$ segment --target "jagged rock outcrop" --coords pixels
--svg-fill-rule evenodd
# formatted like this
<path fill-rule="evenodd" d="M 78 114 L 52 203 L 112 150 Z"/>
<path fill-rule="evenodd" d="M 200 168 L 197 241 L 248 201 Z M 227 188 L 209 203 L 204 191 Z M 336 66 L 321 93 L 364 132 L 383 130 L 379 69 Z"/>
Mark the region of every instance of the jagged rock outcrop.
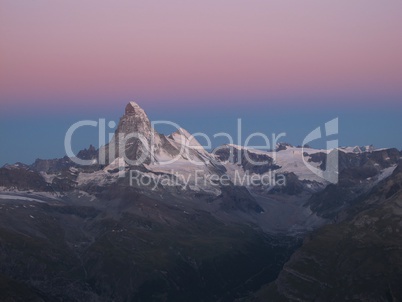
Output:
<path fill-rule="evenodd" d="M 108 144 L 100 149 L 100 161 L 109 164 L 113 162 L 117 158 L 121 157 L 125 158 L 126 162 L 135 163 L 131 165 L 149 164 L 152 160 L 151 156 L 152 146 L 157 135 L 152 128 L 150 121 L 144 110 L 134 102 L 130 102 L 126 106 L 124 115 L 120 119 L 114 135 Z"/>

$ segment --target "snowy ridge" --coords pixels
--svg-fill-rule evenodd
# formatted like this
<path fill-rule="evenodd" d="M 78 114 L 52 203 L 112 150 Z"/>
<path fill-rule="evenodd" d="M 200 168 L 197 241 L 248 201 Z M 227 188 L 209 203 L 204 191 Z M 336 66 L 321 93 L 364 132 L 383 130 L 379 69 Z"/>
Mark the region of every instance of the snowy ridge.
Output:
<path fill-rule="evenodd" d="M 286 173 L 293 172 L 301 180 L 316 181 L 322 183 L 327 183 L 323 179 L 312 172 L 306 165 L 304 161 L 306 161 L 315 168 L 319 168 L 321 162 L 313 162 L 309 161 L 310 155 L 318 153 L 327 153 L 327 150 L 307 148 L 302 148 L 290 147 L 285 150 L 274 152 L 267 152 L 268 155 L 274 158 L 276 163 L 281 167 L 278 172 Z"/>
<path fill-rule="evenodd" d="M 293 173 L 301 180 L 315 181 L 321 183 L 326 183 L 323 179 L 315 174 L 308 168 L 304 162 L 305 161 L 315 168 L 319 168 L 321 162 L 309 162 L 310 155 L 318 153 L 327 153 L 327 150 L 307 148 L 302 148 L 287 146 L 286 149 L 278 151 L 266 151 L 249 148 L 245 148 L 237 145 L 228 144 L 227 147 L 237 150 L 247 150 L 247 152 L 259 155 L 265 155 L 272 159 L 274 164 L 278 165 L 280 169 L 275 169 L 275 173 Z M 225 162 L 225 167 L 232 179 L 237 176 L 235 174 L 242 176 L 246 173 L 239 163 Z M 269 171 L 261 175 L 267 175 L 271 172 Z"/>
<path fill-rule="evenodd" d="M 373 145 L 366 145 L 368 146 L 363 146 L 345 147 L 339 147 L 338 150 L 342 151 L 342 152 L 359 154 L 362 153 L 367 152 L 371 152 L 376 151 L 385 150 L 384 148 L 382 149 L 375 149 Z"/>

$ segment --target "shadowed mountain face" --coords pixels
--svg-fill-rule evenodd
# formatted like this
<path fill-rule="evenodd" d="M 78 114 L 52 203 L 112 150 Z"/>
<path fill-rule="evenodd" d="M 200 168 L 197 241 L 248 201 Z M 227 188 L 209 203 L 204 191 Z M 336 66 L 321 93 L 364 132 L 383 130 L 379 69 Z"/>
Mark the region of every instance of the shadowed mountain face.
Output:
<path fill-rule="evenodd" d="M 374 151 L 368 153 L 356 154 L 339 152 L 339 182 L 336 184 L 330 184 L 323 190 L 312 195 L 307 204 L 310 208 L 320 216 L 332 219 L 342 210 L 352 205 L 356 198 L 368 192 L 375 185 L 380 181 L 390 175 L 400 160 L 402 154 L 396 149 L 393 148 L 389 149 Z"/>
<path fill-rule="evenodd" d="M 299 301 L 323 301 L 358 300 L 389 301 L 400 299 L 400 237 L 402 233 L 400 205 L 402 187 L 400 158 L 402 153 L 396 149 L 346 148 L 331 151 L 339 151 L 339 184 L 330 184 L 307 167 L 325 170 L 327 151 L 278 144 L 276 151 L 258 150 L 232 145 L 221 146 L 212 153 L 205 151 L 190 133 L 182 128 L 167 136 L 157 133 L 143 110 L 134 102 L 130 102 L 126 107 L 112 140 L 98 150 L 92 146 L 77 153 L 77 158 L 91 161 L 92 165 L 81 165 L 72 158 L 37 160 L 31 165 L 18 163 L 0 168 L 0 301 L 232 301 L 249 296 L 260 301 L 294 300 Z M 251 184 L 243 181 L 249 177 L 270 178 L 273 172 L 274 182 Z M 284 185 L 277 184 L 275 173 L 283 175 Z M 133 134 L 126 142 L 119 138 Z M 144 156 L 144 160 L 139 163 L 132 162 Z M 304 238 L 304 245 L 296 252 Z M 291 260 L 282 268 L 293 253 Z"/>
<path fill-rule="evenodd" d="M 37 201 L 35 196 L 12 199 L 2 198 L 0 208 L 0 281 L 1 295 L 10 299 L 18 297 L 22 301 L 122 301 L 229 301 L 259 287 L 262 283 L 274 280 L 283 264 L 298 245 L 298 239 L 286 236 L 265 234 L 253 226 L 225 223 L 204 211 L 183 211 L 183 206 L 177 201 L 162 203 L 133 190 L 120 197 L 114 196 L 113 201 L 81 201 L 70 199 L 63 202 L 52 199 Z"/>
<path fill-rule="evenodd" d="M 400 163 L 391 176 L 377 185 L 371 192 L 359 198 L 349 207 L 338 213 L 336 223 L 325 226 L 307 236 L 302 247 L 295 253 L 284 267 L 276 281 L 259 292 L 251 301 L 266 301 L 270 298 L 279 301 L 402 301 L 402 291 L 400 285 L 402 281 L 402 167 Z"/>
<path fill-rule="evenodd" d="M 130 102 L 125 109 L 125 113 L 120 120 L 114 135 L 108 147 L 113 144 L 115 154 L 113 154 L 113 160 L 109 151 L 107 159 L 111 163 L 118 154 L 125 154 L 127 158 L 134 161 L 144 156 L 144 163 L 149 163 L 151 159 L 148 154 L 148 152 L 154 139 L 154 135 L 158 135 L 153 130 L 150 122 L 144 110 L 138 106 L 135 102 Z M 122 145 L 120 140 L 125 136 L 133 134 L 133 137 L 127 140 L 125 146 Z"/>

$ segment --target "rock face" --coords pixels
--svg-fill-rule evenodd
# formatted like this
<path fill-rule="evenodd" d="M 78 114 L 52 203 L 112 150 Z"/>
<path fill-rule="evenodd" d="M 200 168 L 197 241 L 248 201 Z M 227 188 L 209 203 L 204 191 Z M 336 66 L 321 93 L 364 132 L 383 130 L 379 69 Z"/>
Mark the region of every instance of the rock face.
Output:
<path fill-rule="evenodd" d="M 41 175 L 31 169 L 25 165 L 18 164 L 13 166 L 6 166 L 0 169 L 0 187 L 4 187 L 10 189 L 25 191 L 26 190 L 35 190 L 47 192 L 47 191 L 51 191 L 51 188 Z"/>
<path fill-rule="evenodd" d="M 367 192 L 382 179 L 390 175 L 398 163 L 402 154 L 396 149 L 392 148 L 378 151 L 372 151 L 368 153 L 349 153 L 339 152 L 339 182 L 336 184 L 330 184 L 323 190 L 312 195 L 307 204 L 312 210 L 312 211 L 325 218 L 334 218 L 337 214 L 345 208 L 349 207 L 352 202 L 359 196 Z"/>
<path fill-rule="evenodd" d="M 88 149 L 85 149 L 78 152 L 77 156 L 79 159 L 88 160 L 97 160 L 98 156 L 98 150 L 92 145 L 90 145 Z"/>
<path fill-rule="evenodd" d="M 151 147 L 155 138 L 155 133 L 151 126 L 149 119 L 144 110 L 134 102 L 129 102 L 125 109 L 125 113 L 120 120 L 114 135 L 111 141 L 106 147 L 101 149 L 101 151 L 106 153 L 105 158 L 109 164 L 119 157 L 126 157 L 128 162 L 129 161 L 135 162 L 143 157 L 143 160 L 140 160 L 138 165 L 143 163 L 148 164 L 151 162 Z"/>
<path fill-rule="evenodd" d="M 131 133 L 136 132 L 145 136 L 146 137 L 150 137 L 152 131 L 151 124 L 147 115 L 143 109 L 135 102 L 131 102 L 126 105 L 125 112 L 124 116 L 120 120 L 119 124 L 116 130 L 116 133 L 123 133 L 127 134 Z"/>
<path fill-rule="evenodd" d="M 43 172 L 51 174 L 60 171 L 68 169 L 73 166 L 74 166 L 74 164 L 66 155 L 65 157 L 58 159 L 48 159 L 50 160 L 37 159 L 31 166 L 32 170 L 39 172 Z"/>

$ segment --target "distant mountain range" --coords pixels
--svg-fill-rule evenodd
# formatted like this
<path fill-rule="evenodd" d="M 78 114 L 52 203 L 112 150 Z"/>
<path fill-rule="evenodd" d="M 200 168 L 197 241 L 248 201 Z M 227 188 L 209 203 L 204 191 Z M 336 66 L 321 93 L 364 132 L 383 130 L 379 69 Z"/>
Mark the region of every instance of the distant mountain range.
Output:
<path fill-rule="evenodd" d="M 38 159 L 31 165 L 19 163 L 0 167 L 0 300 L 15 301 L 315 301 L 400 301 L 402 293 L 398 286 L 402 281 L 401 253 L 402 215 L 400 210 L 402 184 L 401 171 L 402 152 L 394 148 L 376 150 L 372 146 L 339 148 L 335 150 L 322 150 L 279 143 L 274 150 L 258 150 L 228 144 L 208 153 L 189 132 L 182 128 L 167 136 L 156 132 L 143 109 L 134 102 L 129 102 L 111 141 L 99 149 L 92 146 L 79 152 L 76 157 L 46 160 Z M 318 176 L 308 166 L 325 171 L 328 152 L 338 152 L 338 183 L 331 183 Z M 90 165 L 77 164 L 76 158 L 91 161 Z M 131 133 L 137 134 L 125 142 L 120 137 Z"/>

